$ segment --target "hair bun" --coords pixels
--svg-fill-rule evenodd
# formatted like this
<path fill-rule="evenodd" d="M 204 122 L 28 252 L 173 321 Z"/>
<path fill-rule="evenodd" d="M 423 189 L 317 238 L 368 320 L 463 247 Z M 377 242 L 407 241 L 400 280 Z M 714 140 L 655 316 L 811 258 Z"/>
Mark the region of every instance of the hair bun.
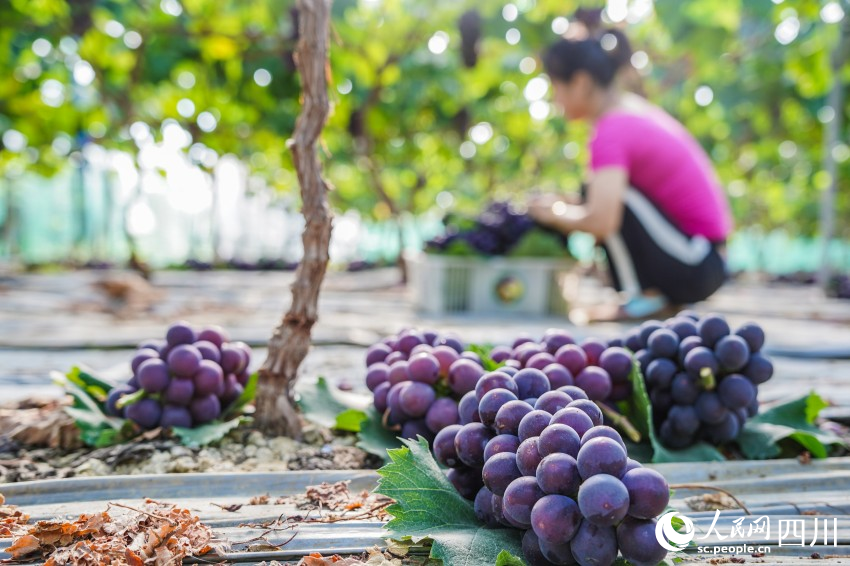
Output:
<path fill-rule="evenodd" d="M 618 69 L 630 63 L 632 52 L 630 43 L 626 35 L 618 29 L 615 28 L 599 29 L 594 36 L 603 50 L 612 61 L 617 69 Z"/>

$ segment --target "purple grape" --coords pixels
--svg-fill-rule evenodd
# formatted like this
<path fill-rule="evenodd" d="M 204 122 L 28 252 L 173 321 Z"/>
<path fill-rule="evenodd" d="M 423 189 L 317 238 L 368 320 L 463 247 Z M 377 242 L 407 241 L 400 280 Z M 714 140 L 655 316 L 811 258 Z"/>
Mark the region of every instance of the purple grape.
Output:
<path fill-rule="evenodd" d="M 643 467 L 639 462 L 630 458 L 627 459 L 627 464 L 625 473 L 627 473 L 633 469 L 638 469 Z"/>
<path fill-rule="evenodd" d="M 483 466 L 482 473 L 482 478 L 485 486 L 494 494 L 500 496 L 504 496 L 507 487 L 515 480 L 523 475 L 518 466 L 518 456 L 510 452 L 501 452 L 486 460 Z"/>
<path fill-rule="evenodd" d="M 538 450 L 543 457 L 558 453 L 566 454 L 574 458 L 577 456 L 581 445 L 581 438 L 574 428 L 563 424 L 550 424 L 550 426 L 539 435 Z"/>
<path fill-rule="evenodd" d="M 532 368 L 537 369 L 542 371 L 546 367 L 552 364 L 556 363 L 555 357 L 547 352 L 542 352 L 532 356 L 528 361 L 526 365 L 527 368 Z"/>
<path fill-rule="evenodd" d="M 551 419 L 550 424 L 563 424 L 572 427 L 578 434 L 580 438 L 595 425 L 587 414 L 579 408 L 573 407 L 568 407 L 557 412 Z"/>
<path fill-rule="evenodd" d="M 407 361 L 398 361 L 389 366 L 388 377 L 388 381 L 393 385 L 410 380 L 409 371 L 409 366 Z"/>
<path fill-rule="evenodd" d="M 191 403 L 189 408 L 194 424 L 202 424 L 215 420 L 221 414 L 221 406 L 219 398 L 214 393 L 196 398 Z"/>
<path fill-rule="evenodd" d="M 202 329 L 197 336 L 196 341 L 206 341 L 212 343 L 218 350 L 222 345 L 230 340 L 229 336 L 223 328 L 219 326 L 212 326 Z"/>
<path fill-rule="evenodd" d="M 569 385 L 574 385 L 574 377 L 565 367 L 558 363 L 553 363 L 543 368 L 543 371 L 549 380 L 550 386 L 550 390 L 555 390 L 561 387 Z"/>
<path fill-rule="evenodd" d="M 389 377 L 390 367 L 386 364 L 382 362 L 377 362 L 369 366 L 366 375 L 366 384 L 369 390 L 374 392 L 378 385 L 389 381 Z"/>
<path fill-rule="evenodd" d="M 692 406 L 678 405 L 674 405 L 670 410 L 667 416 L 667 420 L 671 423 L 670 425 L 675 433 L 685 436 L 693 436 L 698 430 L 700 421 L 696 409 Z"/>
<path fill-rule="evenodd" d="M 496 371 L 485 374 L 480 378 L 475 387 L 475 394 L 479 399 L 483 399 L 484 395 L 488 392 L 495 389 L 501 389 L 508 390 L 516 396 L 518 393 L 518 388 L 511 376 L 500 371 Z"/>
<path fill-rule="evenodd" d="M 105 405 L 107 415 L 115 417 L 118 417 L 123 415 L 125 409 L 117 409 L 116 404 L 124 395 L 128 395 L 133 393 L 138 390 L 128 385 L 123 386 L 118 386 L 109 391 Z"/>
<path fill-rule="evenodd" d="M 481 478 L 481 473 L 479 469 L 475 468 L 462 467 L 460 468 L 453 468 L 449 469 L 446 475 L 449 480 L 461 496 L 469 500 L 473 500 L 483 485 Z"/>
<path fill-rule="evenodd" d="M 513 377 L 519 370 L 519 368 L 506 365 L 504 365 L 497 370 L 498 372 L 503 373 L 511 377 Z M 515 360 L 507 360 L 510 361 L 517 361 Z"/>
<path fill-rule="evenodd" d="M 423 336 L 417 332 L 411 330 L 399 336 L 398 340 L 397 349 L 402 352 L 408 354 L 412 351 L 415 346 L 425 343 Z"/>
<path fill-rule="evenodd" d="M 501 363 L 505 361 L 510 358 L 511 354 L 511 349 L 506 346 L 496 346 L 491 350 L 489 355 L 492 360 L 497 363 Z"/>
<path fill-rule="evenodd" d="M 414 347 L 411 351 L 409 355 L 409 359 L 413 358 L 416 354 L 425 353 L 431 354 L 432 350 L 432 346 L 425 344 L 421 344 Z"/>
<path fill-rule="evenodd" d="M 540 542 L 537 536 L 531 528 L 524 532 L 521 545 L 523 556 L 526 562 L 531 566 L 556 566 L 545 557 L 542 552 Z"/>
<path fill-rule="evenodd" d="M 610 527 L 620 522 L 627 514 L 630 504 L 628 491 L 621 481 L 617 477 L 602 473 L 585 478 L 579 489 L 577 500 L 581 513 L 586 520 L 598 526 L 605 526 Z M 581 471 L 581 452 L 578 462 Z M 594 442 L 609 439 L 595 439 Z M 619 445 L 614 444 L 619 449 Z"/>
<path fill-rule="evenodd" d="M 497 414 L 503 405 L 511 401 L 518 400 L 515 394 L 505 389 L 492 389 L 484 394 L 478 405 L 479 418 L 483 424 L 489 427 L 494 425 Z"/>
<path fill-rule="evenodd" d="M 503 366 L 498 369 L 508 374 L 507 370 L 510 369 L 514 370 L 514 373 L 508 375 L 514 375 L 518 370 L 522 368 L 522 364 L 517 360 L 513 359 L 509 359 L 505 361 Z"/>
<path fill-rule="evenodd" d="M 366 354 L 366 366 L 367 368 L 379 362 L 384 362 L 387 356 L 391 354 L 393 350 L 385 344 L 381 343 L 377 343 L 369 347 Z"/>
<path fill-rule="evenodd" d="M 539 451 L 539 437 L 532 437 L 520 442 L 521 443 L 516 452 L 517 465 L 524 476 L 535 476 L 537 468 L 543 457 Z"/>
<path fill-rule="evenodd" d="M 628 514 L 635 518 L 650 519 L 662 514 L 669 502 L 669 486 L 665 478 L 658 471 L 641 467 L 625 473 L 621 480 L 628 492 L 630 504 Z"/>
<path fill-rule="evenodd" d="M 433 450 L 435 458 L 439 463 L 449 467 L 456 467 L 461 465 L 455 446 L 455 440 L 457 433 L 461 430 L 461 425 L 449 425 L 441 430 L 437 433 L 433 443 Z"/>
<path fill-rule="evenodd" d="M 680 343 L 678 350 L 677 357 L 679 364 L 684 365 L 687 354 L 692 350 L 697 347 L 703 346 L 702 339 L 697 336 L 691 336 L 683 339 Z"/>
<path fill-rule="evenodd" d="M 615 440 L 604 436 L 600 436 L 589 441 L 583 442 L 576 459 L 581 477 L 585 481 L 594 476 L 601 474 L 607 474 L 618 478 L 623 475 L 627 461 L 627 454 L 625 448 Z"/>
<path fill-rule="evenodd" d="M 127 386 L 131 387 L 132 389 L 137 390 L 141 388 L 140 384 L 139 383 L 138 378 L 135 374 L 127 381 Z"/>
<path fill-rule="evenodd" d="M 633 390 L 632 384 L 628 382 L 623 383 L 613 383 L 610 395 L 609 393 L 608 401 L 615 402 L 628 399 L 632 396 Z"/>
<path fill-rule="evenodd" d="M 600 339 L 591 337 L 584 340 L 579 344 L 587 356 L 588 364 L 591 365 L 597 365 L 600 357 L 607 347 L 606 343 Z"/>
<path fill-rule="evenodd" d="M 655 358 L 671 358 L 676 354 L 679 346 L 679 338 L 677 334 L 669 329 L 663 328 L 655 331 L 650 335 L 647 345 L 648 349 Z"/>
<path fill-rule="evenodd" d="M 689 405 L 695 403 L 701 391 L 699 381 L 688 374 L 684 373 L 678 373 L 674 378 L 672 382 L 670 392 L 673 403 L 684 405 Z"/>
<path fill-rule="evenodd" d="M 545 373 L 538 369 L 532 368 L 528 368 L 518 371 L 513 378 L 518 390 L 518 397 L 524 399 L 530 397 L 539 397 L 550 389 L 549 381 Z"/>
<path fill-rule="evenodd" d="M 714 346 L 721 338 L 730 334 L 731 330 L 727 322 L 722 316 L 716 315 L 708 315 L 697 322 L 698 333 L 705 345 L 710 348 Z"/>
<path fill-rule="evenodd" d="M 580 566 L 597 566 L 613 564 L 617 558 L 618 548 L 615 528 L 608 526 L 603 527 L 593 524 L 585 518 L 570 543 L 573 556 Z"/>
<path fill-rule="evenodd" d="M 625 444 L 620 434 L 614 429 L 608 426 L 602 425 L 598 425 L 589 430 L 581 439 L 581 445 L 583 446 L 591 440 L 595 438 L 605 437 L 616 441 L 625 451 L 626 449 Z"/>
<path fill-rule="evenodd" d="M 196 339 L 194 331 L 188 323 L 184 322 L 178 322 L 169 327 L 166 334 L 166 340 L 168 345 L 172 347 L 185 344 L 192 344 Z"/>
<path fill-rule="evenodd" d="M 247 364 L 247 360 L 244 350 L 230 343 L 226 343 L 221 348 L 221 360 L 220 364 L 222 369 L 225 373 L 238 373 L 242 371 Z"/>
<path fill-rule="evenodd" d="M 399 361 L 407 361 L 408 357 L 406 354 L 398 351 L 393 351 L 388 355 L 384 361 L 387 365 L 391 366 Z"/>
<path fill-rule="evenodd" d="M 163 402 L 174 405 L 185 406 L 189 404 L 193 397 L 195 388 L 192 379 L 178 378 L 173 378 L 163 393 Z"/>
<path fill-rule="evenodd" d="M 388 381 L 378 385 L 373 392 L 373 403 L 378 413 L 383 414 L 387 408 L 387 395 L 391 386 Z"/>
<path fill-rule="evenodd" d="M 475 352 L 469 351 L 465 351 L 461 353 L 460 358 L 469 360 L 473 362 L 478 366 L 482 366 L 482 360 L 479 354 Z"/>
<path fill-rule="evenodd" d="M 422 330 L 422 335 L 424 342 L 428 345 L 432 345 L 439 340 L 440 336 L 436 331 L 430 330 Z"/>
<path fill-rule="evenodd" d="M 458 404 L 452 398 L 444 397 L 435 400 L 429 409 L 425 417 L 426 424 L 433 433 L 436 433 L 448 426 L 459 423 Z"/>
<path fill-rule="evenodd" d="M 544 411 L 552 415 L 564 408 L 574 401 L 572 397 L 561 391 L 549 391 L 540 396 L 534 406 L 536 410 Z"/>
<path fill-rule="evenodd" d="M 131 369 L 134 375 L 136 374 L 140 365 L 145 361 L 151 359 L 159 359 L 159 351 L 148 348 L 144 348 L 137 351 L 134 356 L 131 362 Z"/>
<path fill-rule="evenodd" d="M 400 437 L 415 440 L 420 436 L 427 440 L 429 443 L 434 439 L 434 435 L 427 426 L 424 419 L 419 419 L 409 420 L 403 423 Z"/>
<path fill-rule="evenodd" d="M 387 403 L 389 411 L 388 422 L 393 425 L 401 424 L 410 417 L 404 411 L 400 400 L 400 396 L 403 391 L 410 383 L 409 381 L 405 381 L 391 386 L 387 396 Z"/>
<path fill-rule="evenodd" d="M 700 420 L 704 423 L 711 425 L 716 425 L 722 422 L 728 413 L 728 411 L 722 404 L 717 394 L 713 392 L 702 392 L 694 405 Z"/>
<path fill-rule="evenodd" d="M 772 377 L 774 369 L 771 361 L 760 353 L 752 354 L 748 363 L 741 372 L 744 375 L 755 385 L 759 385 L 766 382 Z"/>
<path fill-rule="evenodd" d="M 519 361 L 522 366 L 525 367 L 529 360 L 534 356 L 545 351 L 543 346 L 537 343 L 529 342 L 530 343 L 525 343 L 515 348 L 512 354 L 512 358 Z"/>
<path fill-rule="evenodd" d="M 721 368 L 727 372 L 735 372 L 744 368 L 748 362 L 750 357 L 750 350 L 748 345 L 744 338 L 736 335 L 725 336 L 718 341 L 714 348 L 715 354 Z"/>
<path fill-rule="evenodd" d="M 153 339 L 148 339 L 141 342 L 137 345 L 137 350 L 150 349 L 154 350 L 158 352 L 168 344 L 165 340 Z"/>
<path fill-rule="evenodd" d="M 174 347 L 168 355 L 168 367 L 172 374 L 181 377 L 191 377 L 198 371 L 200 364 L 203 359 L 200 352 L 195 346 L 185 344 Z"/>
<path fill-rule="evenodd" d="M 676 334 L 680 341 L 688 337 L 698 335 L 698 330 L 696 324 L 690 319 L 682 317 L 675 317 L 675 318 L 668 320 L 666 324 L 668 328 Z"/>
<path fill-rule="evenodd" d="M 417 418 L 424 417 L 432 404 L 435 401 L 436 395 L 433 389 L 427 384 L 413 381 L 399 393 L 399 401 L 404 412 L 412 418 Z"/>
<path fill-rule="evenodd" d="M 631 372 L 633 364 L 632 357 L 628 351 L 623 348 L 613 347 L 605 350 L 601 355 L 599 361 L 599 366 L 607 372 L 613 382 L 618 382 L 627 381 Z"/>
<path fill-rule="evenodd" d="M 636 352 L 634 358 L 638 364 L 642 373 L 645 374 L 647 370 L 649 364 L 653 361 L 653 357 L 651 352 L 647 349 L 643 349 Z"/>
<path fill-rule="evenodd" d="M 575 342 L 572 336 L 564 330 L 556 329 L 549 329 L 544 334 L 542 342 L 545 344 L 547 352 L 553 355 L 562 347 L 568 344 L 574 344 Z"/>
<path fill-rule="evenodd" d="M 758 324 L 751 322 L 744 324 L 735 331 L 735 335 L 742 337 L 746 341 L 751 352 L 756 353 L 760 351 L 764 344 L 765 340 L 765 334 L 762 328 Z"/>
<path fill-rule="evenodd" d="M 502 503 L 504 516 L 509 522 L 522 528 L 531 528 L 531 511 L 538 500 L 543 497 L 543 493 L 538 486 L 535 477 L 527 476 L 523 476 L 513 481 L 507 488 L 503 497 Z"/>
<path fill-rule="evenodd" d="M 500 453 L 507 452 L 515 454 L 519 446 L 520 442 L 519 438 L 516 436 L 508 434 L 502 434 L 494 437 L 488 442 L 484 452 L 485 461 L 489 461 L 493 456 Z"/>
<path fill-rule="evenodd" d="M 629 350 L 633 352 L 637 352 L 645 347 L 645 343 L 641 341 L 640 335 L 640 331 L 637 329 L 633 329 L 628 332 L 625 337 L 624 346 Z"/>
<path fill-rule="evenodd" d="M 533 437 L 537 437 L 549 424 L 552 414 L 545 411 L 539 410 L 533 410 L 525 415 L 520 422 L 518 429 L 518 436 L 522 442 Z"/>
<path fill-rule="evenodd" d="M 612 384 L 611 379 L 607 372 L 600 367 L 592 366 L 588 366 L 575 377 L 576 386 L 584 390 L 589 399 L 600 401 L 607 399 L 611 392 Z"/>
<path fill-rule="evenodd" d="M 203 359 L 207 359 L 216 363 L 220 363 L 221 359 L 221 353 L 218 347 L 212 342 L 204 340 L 200 340 L 194 343 L 194 347 L 198 349 Z"/>
<path fill-rule="evenodd" d="M 544 496 L 537 501 L 532 509 L 531 518 L 532 529 L 541 541 L 551 544 L 560 545 L 566 544 L 575 536 L 582 519 L 578 506 L 574 500 L 567 496 L 555 494 L 550 494 Z"/>
<path fill-rule="evenodd" d="M 137 376 L 141 387 L 148 393 L 157 393 L 165 390 L 169 384 L 170 379 L 166 363 L 158 359 L 150 359 L 141 363 L 138 369 Z"/>
<path fill-rule="evenodd" d="M 431 355 L 435 357 L 438 361 L 440 369 L 440 376 L 447 377 L 449 373 L 449 369 L 453 363 L 461 358 L 455 350 L 448 346 L 443 345 L 441 346 L 437 346 L 431 351 Z"/>
<path fill-rule="evenodd" d="M 649 338 L 656 330 L 664 328 L 664 325 L 660 321 L 654 320 L 649 320 L 642 323 L 639 327 L 639 335 L 641 343 L 641 348 L 646 348 L 648 344 Z"/>
<path fill-rule="evenodd" d="M 700 319 L 700 315 L 694 310 L 689 309 L 685 309 L 676 314 L 676 317 L 682 317 L 687 318 L 695 322 L 696 322 Z"/>
<path fill-rule="evenodd" d="M 544 457 L 538 465 L 536 472 L 536 479 L 542 491 L 548 494 L 558 494 L 575 498 L 581 483 L 581 479 L 575 458 L 569 454 L 561 453 L 553 453 Z"/>
<path fill-rule="evenodd" d="M 166 428 L 176 427 L 191 428 L 193 423 L 191 414 L 185 406 L 171 405 L 163 405 L 159 426 Z"/>
<path fill-rule="evenodd" d="M 478 409 L 479 403 L 474 391 L 470 391 L 463 396 L 460 401 L 458 407 L 459 416 L 461 426 L 472 422 L 481 422 L 479 411 Z"/>
<path fill-rule="evenodd" d="M 650 362 L 647 368 L 646 375 L 646 383 L 649 388 L 655 388 L 666 389 L 670 387 L 672 381 L 678 370 L 677 365 L 670 360 L 662 358 L 656 359 Z"/>
<path fill-rule="evenodd" d="M 145 429 L 152 429 L 158 427 L 162 414 L 162 409 L 160 405 L 156 400 L 149 398 L 144 398 L 134 403 L 125 407 L 125 412 L 126 418 L 134 422 L 141 427 Z"/>
<path fill-rule="evenodd" d="M 462 426 L 455 436 L 455 447 L 461 462 L 468 466 L 479 468 L 484 465 L 484 450 L 490 439 L 494 436 L 490 430 L 484 425 L 480 423 L 471 423 Z"/>
<path fill-rule="evenodd" d="M 540 551 L 547 562 L 547 564 L 568 565 L 576 564 L 575 560 L 572 554 L 572 549 L 570 543 L 554 544 L 542 540 L 538 540 Z"/>
<path fill-rule="evenodd" d="M 488 527 L 497 527 L 500 523 L 494 512 L 493 505 L 493 493 L 485 487 L 480 489 L 474 500 L 473 508 L 476 516 L 481 523 Z"/>
<path fill-rule="evenodd" d="M 394 352 L 397 346 L 397 338 L 392 335 L 384 337 L 380 342 L 390 347 Z"/>
<path fill-rule="evenodd" d="M 574 376 L 581 372 L 588 364 L 588 357 L 584 350 L 579 346 L 575 344 L 568 344 L 559 349 L 555 355 L 556 361 L 563 366 Z"/>
<path fill-rule="evenodd" d="M 577 399 L 567 406 L 577 408 L 585 412 L 591 420 L 595 428 L 603 424 L 603 413 L 597 404 L 592 401 L 584 399 Z"/>
<path fill-rule="evenodd" d="M 686 356 L 684 365 L 687 373 L 695 379 L 699 379 L 704 369 L 708 370 L 713 374 L 717 374 L 719 366 L 713 351 L 708 348 L 704 347 L 695 347 Z"/>
<path fill-rule="evenodd" d="M 751 404 L 756 397 L 756 388 L 746 377 L 736 374 L 732 374 L 722 379 L 717 388 L 717 394 L 722 404 L 729 409 L 738 409 L 745 408 Z"/>
<path fill-rule="evenodd" d="M 649 392 L 649 396 L 651 404 L 654 414 L 663 414 L 670 409 L 673 404 L 672 398 L 669 390 L 655 389 Z"/>
<path fill-rule="evenodd" d="M 224 380 L 224 375 L 220 366 L 209 360 L 202 360 L 199 365 L 198 369 L 192 378 L 194 383 L 195 395 L 202 396 L 223 392 Z"/>
<path fill-rule="evenodd" d="M 740 424 L 733 412 L 727 412 L 722 421 L 709 429 L 707 429 L 709 440 L 714 444 L 719 445 L 734 440 L 738 435 L 740 431 Z"/>
<path fill-rule="evenodd" d="M 407 370 L 411 380 L 415 382 L 419 382 L 430 385 L 435 384 L 439 378 L 440 366 L 439 362 L 436 357 L 426 352 L 422 352 L 412 356 L 407 363 L 408 365 Z"/>
<path fill-rule="evenodd" d="M 463 343 L 458 339 L 452 336 L 441 336 L 434 344 L 435 347 L 446 346 L 454 350 L 459 355 L 464 349 Z"/>
<path fill-rule="evenodd" d="M 573 400 L 584 399 L 588 399 L 588 397 L 584 390 L 576 386 L 563 386 L 557 389 L 570 396 Z"/>
<path fill-rule="evenodd" d="M 498 409 L 494 423 L 497 434 L 510 434 L 518 436 L 518 432 L 519 424 L 524 416 L 533 410 L 532 407 L 523 401 L 517 400 L 511 400 Z"/>
<path fill-rule="evenodd" d="M 535 342 L 533 338 L 526 334 L 524 334 L 517 337 L 512 343 L 511 348 L 514 350 L 523 344 L 529 343 L 533 343 Z"/>
<path fill-rule="evenodd" d="M 474 390 L 478 381 L 485 373 L 481 366 L 470 360 L 462 358 L 455 362 L 451 365 L 448 377 L 448 383 L 453 392 L 458 395 L 462 395 Z"/>
<path fill-rule="evenodd" d="M 617 544 L 625 559 L 635 565 L 655 565 L 663 561 L 667 555 L 667 550 L 660 546 L 656 533 L 656 521 L 651 518 L 649 520 L 635 519 L 627 517 L 616 529 Z"/>

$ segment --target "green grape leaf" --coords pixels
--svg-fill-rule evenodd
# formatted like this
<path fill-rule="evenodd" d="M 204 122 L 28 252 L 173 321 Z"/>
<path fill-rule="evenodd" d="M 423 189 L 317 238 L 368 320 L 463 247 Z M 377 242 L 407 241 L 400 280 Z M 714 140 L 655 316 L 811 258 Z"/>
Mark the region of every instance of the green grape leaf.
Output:
<path fill-rule="evenodd" d="M 828 404 L 814 392 L 807 395 L 775 406 L 749 420 L 736 441 L 746 457 L 753 459 L 764 459 L 777 457 L 783 455 L 790 456 L 805 450 L 818 459 L 828 456 L 829 446 L 836 445 L 845 446 L 844 441 L 836 435 L 823 431 L 813 423 L 822 408 Z"/>
<path fill-rule="evenodd" d="M 470 344 L 466 347 L 467 350 L 478 354 L 481 359 L 483 368 L 488 372 L 494 371 L 503 366 L 505 364 L 494 361 L 489 355 L 492 349 L 492 346 L 475 344 Z"/>
<path fill-rule="evenodd" d="M 389 463 L 390 459 L 388 452 L 391 449 L 397 449 L 401 444 L 395 433 L 389 431 L 382 426 L 382 421 L 381 416 L 374 407 L 370 407 L 365 413 L 367 418 L 360 423 L 360 429 L 356 446 L 367 452 L 379 456 Z"/>
<path fill-rule="evenodd" d="M 512 554 L 506 550 L 501 551 L 496 558 L 495 566 L 525 566 L 525 562 L 520 558 Z"/>
<path fill-rule="evenodd" d="M 242 392 L 226 410 L 222 418 L 226 420 L 232 417 L 241 414 L 247 405 L 254 401 L 256 394 L 259 376 L 259 372 L 254 372 L 249 377 Z"/>
<path fill-rule="evenodd" d="M 334 427 L 337 430 L 349 432 L 361 432 L 362 423 L 370 417 L 364 412 L 357 409 L 347 409 L 337 415 Z"/>
<path fill-rule="evenodd" d="M 216 421 L 193 428 L 174 427 L 170 430 L 180 441 L 184 445 L 191 448 L 195 448 L 213 443 L 221 439 L 232 430 L 243 424 L 251 423 L 252 419 L 248 417 L 242 416 L 237 418 L 226 421 Z"/>
<path fill-rule="evenodd" d="M 392 498 L 396 503 L 388 507 L 387 512 L 394 517 L 385 526 L 395 537 L 432 538 L 431 556 L 453 566 L 477 566 L 483 564 L 495 564 L 503 550 L 514 556 L 521 555 L 520 532 L 514 529 L 487 529 L 477 520 L 472 505 L 458 494 L 446 477 L 430 453 L 428 443 L 420 437 L 418 441 L 404 440 L 401 448 L 389 450 L 391 462 L 377 471 L 380 477 L 377 492 Z"/>

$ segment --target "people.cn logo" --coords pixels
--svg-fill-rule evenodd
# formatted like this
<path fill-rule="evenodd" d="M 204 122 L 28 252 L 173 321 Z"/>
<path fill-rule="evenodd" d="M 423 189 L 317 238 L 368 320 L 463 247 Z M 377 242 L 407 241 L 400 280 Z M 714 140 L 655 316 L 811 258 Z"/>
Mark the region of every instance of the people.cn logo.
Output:
<path fill-rule="evenodd" d="M 686 547 L 695 536 L 695 529 L 692 521 L 687 517 L 671 511 L 659 518 L 656 525 L 655 532 L 657 540 L 662 547 L 669 551 L 679 551 Z M 683 532 L 678 532 L 672 524 L 673 519 L 678 516 L 683 525 Z"/>

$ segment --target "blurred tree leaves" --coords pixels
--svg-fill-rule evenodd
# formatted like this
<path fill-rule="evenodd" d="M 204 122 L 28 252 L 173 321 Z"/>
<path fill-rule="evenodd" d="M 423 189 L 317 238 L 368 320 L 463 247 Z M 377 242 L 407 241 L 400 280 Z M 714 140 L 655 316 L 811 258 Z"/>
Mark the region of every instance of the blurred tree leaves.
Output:
<path fill-rule="evenodd" d="M 603 1 L 515 0 L 516 18 L 500 2 L 393 0 L 334 0 L 331 64 L 334 110 L 324 134 L 326 164 L 336 206 L 355 208 L 377 219 L 430 210 L 442 192 L 441 204 L 472 210 L 484 197 L 509 198 L 531 188 L 577 191 L 586 158 L 586 126 L 565 123 L 551 108 L 547 119 L 534 119 L 523 91 L 540 72 L 539 52 L 555 38 L 553 19 L 571 16 L 578 6 L 603 6 Z M 163 121 L 177 120 L 197 142 L 219 153 L 234 153 L 280 190 L 294 191 L 295 179 L 286 142 L 294 127 L 300 93 L 292 59 L 297 32 L 292 0 L 80 0 L 13 0 L 0 6 L 0 134 L 13 128 L 25 136 L 26 147 L 0 146 L 0 171 L 9 176 L 28 169 L 48 174 L 64 166 L 69 155 L 89 141 L 136 152 L 129 126 L 137 122 L 146 123 L 160 140 Z M 633 1 L 625 27 L 635 50 L 646 52 L 647 65 L 639 70 L 647 95 L 685 123 L 709 152 L 728 191 L 739 225 L 785 226 L 810 235 L 816 230 L 818 197 L 822 187 L 822 126 L 831 117 L 824 100 L 835 79 L 830 76 L 829 58 L 841 25 L 822 21 L 827 0 L 786 0 L 780 3 L 715 0 L 655 0 L 653 13 L 638 15 L 641 2 Z M 475 9 L 480 27 L 474 67 L 463 64 L 461 16 Z M 839 146 L 839 218 L 850 216 L 850 148 Z M 699 87 L 710 87 L 711 101 L 703 107 L 694 100 Z"/>

